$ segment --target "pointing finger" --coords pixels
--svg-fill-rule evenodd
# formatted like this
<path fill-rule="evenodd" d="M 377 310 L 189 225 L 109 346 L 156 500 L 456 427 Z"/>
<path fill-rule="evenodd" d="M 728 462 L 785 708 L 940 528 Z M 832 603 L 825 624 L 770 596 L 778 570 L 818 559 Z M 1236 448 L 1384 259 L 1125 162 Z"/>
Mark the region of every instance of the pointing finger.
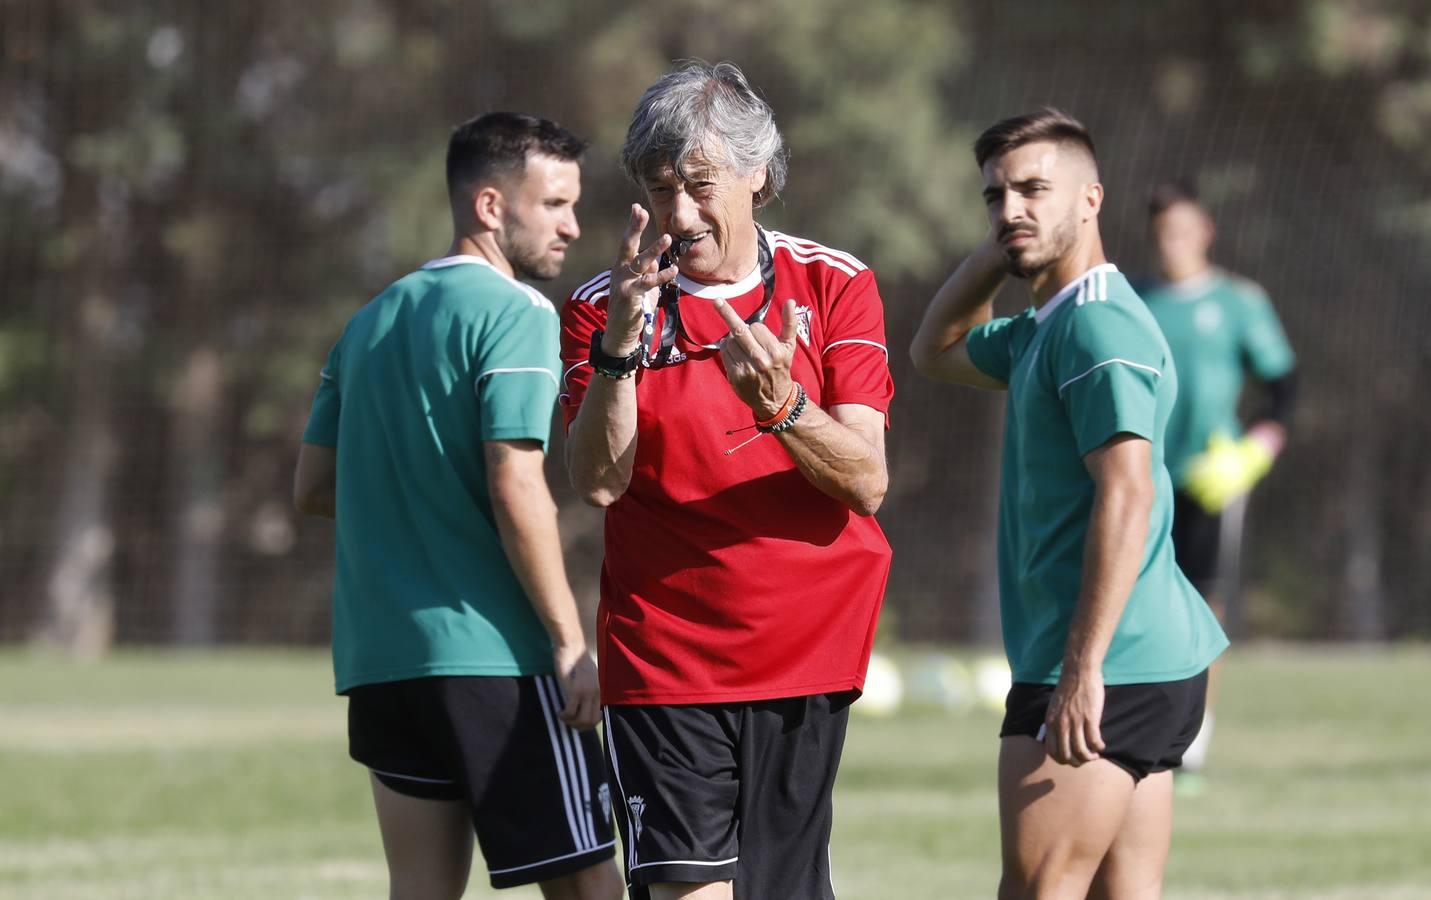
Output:
<path fill-rule="evenodd" d="M 730 329 L 730 341 L 741 348 L 748 356 L 755 357 L 762 355 L 763 349 L 749 327 L 726 301 L 717 299 L 715 305 L 719 313 Z"/>
<path fill-rule="evenodd" d="M 714 304 L 718 313 L 727 325 L 730 332 L 733 336 L 738 330 L 744 330 L 746 326 L 744 322 L 724 300 L 717 299 Z"/>

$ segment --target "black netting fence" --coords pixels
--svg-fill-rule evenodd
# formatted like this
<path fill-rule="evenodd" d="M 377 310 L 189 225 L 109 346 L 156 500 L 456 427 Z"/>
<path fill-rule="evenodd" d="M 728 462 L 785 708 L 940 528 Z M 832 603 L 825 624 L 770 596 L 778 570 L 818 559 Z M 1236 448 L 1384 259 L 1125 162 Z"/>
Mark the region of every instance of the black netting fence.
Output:
<path fill-rule="evenodd" d="M 787 0 L 692 4 L 677 16 L 669 4 L 532 0 L 523 3 L 351 2 L 132 5 L 10 0 L 0 6 L 0 641 L 45 636 L 84 648 L 131 642 L 320 642 L 327 639 L 331 546 L 326 525 L 298 520 L 287 502 L 295 450 L 320 362 L 346 317 L 393 278 L 443 251 L 449 237 L 440 168 L 448 127 L 480 111 L 508 107 L 548 114 L 591 138 L 578 251 L 548 293 L 558 298 L 606 263 L 631 194 L 613 160 L 636 96 L 677 57 L 732 58 L 772 102 L 792 151 L 792 179 L 769 221 L 855 253 L 877 270 L 885 297 L 897 392 L 890 443 L 893 486 L 880 518 L 896 549 L 885 630 L 899 639 L 990 640 L 996 636 L 993 536 L 1001 412 L 998 397 L 936 386 L 915 377 L 903 354 L 929 294 L 984 230 L 970 140 L 994 118 L 1053 103 L 1084 119 L 1098 140 L 1107 191 L 1102 223 L 1109 255 L 1127 272 L 1151 267 L 1144 211 L 1147 188 L 1170 175 L 1196 179 L 1219 223 L 1218 261 L 1265 285 L 1301 358 L 1302 399 L 1287 453 L 1251 502 L 1238 630 L 1251 636 L 1366 640 L 1431 634 L 1431 421 L 1424 392 L 1431 368 L 1431 15 L 1421 3 L 1221 2 L 1050 4 L 1033 13 L 1020 4 Z M 601 517 L 573 499 L 552 455 L 573 582 L 594 603 Z"/>

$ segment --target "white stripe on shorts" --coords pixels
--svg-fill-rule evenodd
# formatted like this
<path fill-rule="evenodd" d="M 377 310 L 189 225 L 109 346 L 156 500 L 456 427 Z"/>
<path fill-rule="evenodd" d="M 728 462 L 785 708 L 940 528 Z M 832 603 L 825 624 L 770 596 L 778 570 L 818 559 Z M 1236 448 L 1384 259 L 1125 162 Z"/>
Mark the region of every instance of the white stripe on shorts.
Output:
<path fill-rule="evenodd" d="M 635 827 L 621 782 L 620 770 L 616 755 L 616 747 L 609 707 L 603 707 L 605 745 L 610 760 L 612 777 L 615 783 L 618 796 L 616 799 L 624 814 L 628 823 L 627 834 L 630 839 L 628 849 L 628 870 L 636 868 L 637 864 L 636 834 Z"/>
<path fill-rule="evenodd" d="M 594 846 L 597 842 L 589 801 L 591 796 L 584 755 L 578 733 L 557 718 L 556 729 L 562 740 L 565 761 L 571 786 L 572 800 L 583 842 L 586 846 Z M 562 705 L 561 692 L 555 676 L 542 676 L 539 681 L 544 681 L 553 712 L 559 711 Z"/>
<path fill-rule="evenodd" d="M 564 726 L 576 756 L 577 774 L 579 778 L 581 791 L 579 808 L 584 811 L 584 823 L 590 844 L 594 846 L 598 842 L 594 823 L 592 803 L 593 795 L 591 789 L 584 749 L 579 733 L 568 727 Z"/>
<path fill-rule="evenodd" d="M 556 719 L 554 711 L 543 687 L 543 676 L 537 676 L 533 679 L 537 687 L 543 713 L 546 723 L 558 774 L 569 826 L 574 845 L 579 850 L 588 849 L 577 820 L 572 801 L 572 791 L 567 774 L 558 728 L 562 723 Z"/>
<path fill-rule="evenodd" d="M 455 781 L 448 779 L 435 779 L 402 774 L 390 772 L 369 767 L 370 771 L 375 774 L 399 779 L 417 782 L 435 784 L 455 784 Z"/>
<path fill-rule="evenodd" d="M 638 866 L 631 866 L 633 870 L 639 868 L 661 865 L 682 865 L 706 867 L 712 867 L 725 865 L 738 862 L 738 856 L 723 860 L 709 861 L 685 860 L 668 860 L 654 861 L 641 864 Z"/>
<path fill-rule="evenodd" d="M 614 846 L 614 839 L 588 850 L 580 850 L 536 862 L 503 869 L 489 869 L 489 875 L 505 874 L 529 869 L 597 851 Z"/>

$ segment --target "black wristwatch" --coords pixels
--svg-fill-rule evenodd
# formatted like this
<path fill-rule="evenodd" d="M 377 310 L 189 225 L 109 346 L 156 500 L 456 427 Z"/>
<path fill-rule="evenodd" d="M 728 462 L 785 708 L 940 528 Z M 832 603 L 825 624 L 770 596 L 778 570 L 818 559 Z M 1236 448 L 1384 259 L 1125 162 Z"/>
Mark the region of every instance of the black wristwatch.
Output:
<path fill-rule="evenodd" d="M 601 346 L 605 330 L 595 330 L 592 335 L 589 350 L 589 363 L 597 373 L 608 378 L 620 380 L 632 377 L 640 366 L 642 355 L 642 348 L 638 345 L 631 353 L 624 357 L 613 356 L 606 353 Z"/>

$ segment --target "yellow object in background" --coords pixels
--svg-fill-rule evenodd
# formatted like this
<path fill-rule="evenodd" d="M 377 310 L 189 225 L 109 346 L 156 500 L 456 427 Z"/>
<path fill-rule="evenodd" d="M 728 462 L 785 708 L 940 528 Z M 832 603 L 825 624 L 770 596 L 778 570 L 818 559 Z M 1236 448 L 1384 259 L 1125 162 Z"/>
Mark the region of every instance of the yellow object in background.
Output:
<path fill-rule="evenodd" d="M 1270 469 L 1274 456 L 1272 452 L 1262 440 L 1250 435 L 1234 440 L 1221 433 L 1212 435 L 1206 450 L 1190 462 L 1184 490 L 1209 513 L 1218 513 L 1234 500 L 1248 492 Z"/>

